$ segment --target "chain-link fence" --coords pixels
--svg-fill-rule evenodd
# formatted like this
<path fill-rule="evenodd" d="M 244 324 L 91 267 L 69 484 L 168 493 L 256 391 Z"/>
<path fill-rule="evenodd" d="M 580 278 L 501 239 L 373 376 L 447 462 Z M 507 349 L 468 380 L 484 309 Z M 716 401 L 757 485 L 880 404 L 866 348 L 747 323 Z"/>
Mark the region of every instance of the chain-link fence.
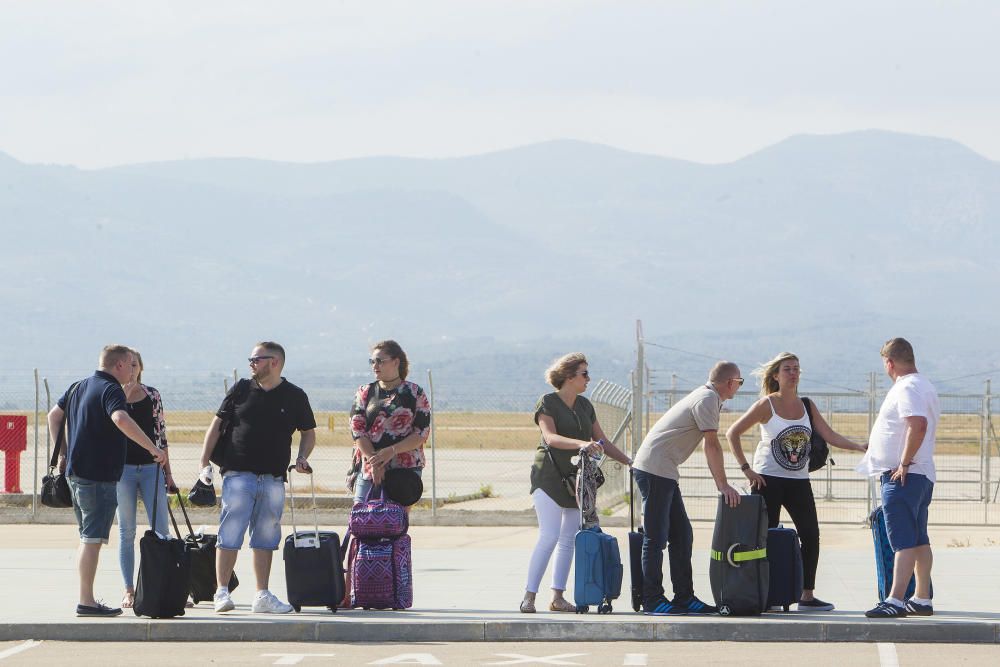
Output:
<path fill-rule="evenodd" d="M 996 396 L 981 394 L 940 394 L 941 418 L 938 426 L 935 453 L 937 476 L 929 520 L 935 524 L 975 524 L 994 525 L 1000 523 L 1000 508 L 997 504 L 997 466 L 1000 461 L 1000 440 L 996 439 Z M 873 509 L 873 489 L 870 480 L 855 471 L 863 455 L 830 446 L 830 464 L 810 476 L 820 522 L 860 523 Z M 807 392 L 833 430 L 856 442 L 867 442 L 872 425 L 885 395 L 885 389 L 877 387 L 873 379 L 870 392 Z M 714 520 L 718 493 L 700 450 L 681 469 L 681 487 L 689 515 L 696 520 Z M 729 453 L 724 434 L 728 427 L 759 398 L 755 393 L 741 392 L 725 404 L 720 422 L 720 438 L 726 451 L 727 475 L 733 486 L 745 489 L 747 481 Z M 691 389 L 660 389 L 646 392 L 646 415 L 653 421 Z M 742 436 L 742 447 L 748 460 L 752 459 L 760 438 L 759 427 L 755 427 Z"/>
<path fill-rule="evenodd" d="M 541 391 L 488 392 L 486 382 L 438 378 L 427 372 L 409 377 L 423 387 L 433 401 L 432 434 L 425 446 L 424 500 L 419 512 L 471 511 L 486 516 L 499 512 L 532 513 L 528 478 L 531 461 L 540 436 L 531 414 Z M 994 417 L 1000 397 L 984 394 L 941 394 L 942 415 L 937 444 L 938 481 L 930 521 L 940 524 L 1000 524 L 997 501 L 1000 455 Z M 37 379 L 29 372 L 0 383 L 0 450 L 6 458 L 0 497 L 0 519 L 30 520 L 39 509 L 33 502 L 47 465 L 50 441 L 46 413 L 73 381 L 89 373 L 49 373 Z M 150 373 L 143 379 L 163 394 L 171 460 L 177 484 L 187 488 L 196 478 L 204 433 L 234 377 L 234 372 Z M 316 471 L 317 490 L 332 506 L 350 504 L 343 484 L 352 448 L 347 416 L 356 390 L 368 377 L 336 377 L 318 372 L 289 378 L 308 392 L 317 421 L 317 445 L 311 459 Z M 857 523 L 865 517 L 871 505 L 868 481 L 853 470 L 861 455 L 833 448 L 830 455 L 836 463 L 811 476 L 821 521 Z M 874 392 L 809 393 L 834 430 L 857 442 L 864 442 L 885 392 L 872 384 Z M 619 448 L 631 453 L 642 439 L 634 434 L 632 390 L 602 380 L 592 385 L 591 397 L 604 431 Z M 681 468 L 682 487 L 692 519 L 714 520 L 717 493 L 700 451 Z M 627 469 L 608 459 L 603 465 L 606 480 L 597 502 L 602 513 L 624 512 L 629 491 Z M 643 425 L 654 420 L 687 393 L 685 389 L 645 391 Z M 722 417 L 723 431 L 757 399 L 751 392 L 742 392 L 726 404 Z M 756 430 L 744 435 L 743 448 L 750 455 L 758 440 Z M 729 479 L 742 483 L 746 480 L 727 454 Z"/>

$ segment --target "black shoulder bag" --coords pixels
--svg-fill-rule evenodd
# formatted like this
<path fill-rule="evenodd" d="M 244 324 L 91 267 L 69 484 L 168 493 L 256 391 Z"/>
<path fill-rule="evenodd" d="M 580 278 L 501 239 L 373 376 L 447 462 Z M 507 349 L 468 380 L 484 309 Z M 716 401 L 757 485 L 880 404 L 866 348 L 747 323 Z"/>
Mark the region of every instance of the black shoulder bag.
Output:
<path fill-rule="evenodd" d="M 68 441 L 67 428 L 69 403 L 79 384 L 77 381 L 70 389 L 66 404 L 66 409 L 56 440 L 50 461 L 48 472 L 42 479 L 42 486 L 40 496 L 40 500 L 43 505 L 54 508 L 66 508 L 73 507 L 72 495 L 65 475 L 57 470 L 58 456 L 65 442 L 68 456 Z"/>
<path fill-rule="evenodd" d="M 225 453 L 231 441 L 236 415 L 236 404 L 249 394 L 250 380 L 241 378 L 234 386 L 232 390 L 225 399 L 223 405 L 223 415 L 219 438 L 210 457 L 210 461 L 223 468 L 225 460 Z"/>
<path fill-rule="evenodd" d="M 811 431 L 809 460 L 808 469 L 810 473 L 820 469 L 826 465 L 828 457 L 831 465 L 835 465 L 834 459 L 829 456 L 829 447 L 827 442 L 818 433 L 814 427 L 811 416 L 811 408 L 812 402 L 807 397 L 800 397 L 806 408 L 806 413 L 810 426 Z"/>

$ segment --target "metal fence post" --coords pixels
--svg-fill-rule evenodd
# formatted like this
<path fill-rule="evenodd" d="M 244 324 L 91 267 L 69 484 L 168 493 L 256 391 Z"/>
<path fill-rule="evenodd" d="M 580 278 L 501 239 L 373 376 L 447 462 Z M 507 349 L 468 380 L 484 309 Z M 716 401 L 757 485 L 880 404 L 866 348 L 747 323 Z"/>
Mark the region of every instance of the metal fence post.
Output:
<path fill-rule="evenodd" d="M 641 443 L 643 432 L 643 424 L 642 415 L 643 411 L 644 373 L 645 366 L 643 333 L 641 320 L 636 320 L 636 327 L 637 357 L 635 370 L 632 374 L 632 386 L 633 394 L 632 398 L 633 424 L 633 449 L 637 448 L 637 443 Z M 635 456 L 635 450 L 630 455 Z"/>
<path fill-rule="evenodd" d="M 428 396 L 430 407 L 430 438 L 431 460 L 431 511 L 432 517 L 436 517 L 437 502 L 436 485 L 436 463 L 435 430 L 434 421 L 435 417 L 434 400 L 434 392 L 432 374 L 431 368 L 427 370 L 428 382 Z"/>
<path fill-rule="evenodd" d="M 38 473 L 39 445 L 39 416 L 40 398 L 38 369 L 36 367 L 33 372 L 34 378 L 35 400 L 34 425 L 34 469 L 32 489 L 32 499 L 31 503 L 32 519 L 34 522 L 37 508 L 38 488 L 38 481 L 39 477 Z"/>
<path fill-rule="evenodd" d="M 981 468 L 980 472 L 982 495 L 981 499 L 984 503 L 988 503 L 990 498 L 989 492 L 991 483 L 990 458 L 990 450 L 989 446 L 991 418 L 990 410 L 991 396 L 991 380 L 987 379 L 985 382 L 985 387 L 982 405 L 981 424 Z"/>
<path fill-rule="evenodd" d="M 45 448 L 46 450 L 45 461 L 50 461 L 51 457 L 50 444 L 52 440 L 47 417 L 45 421 L 46 438 L 45 440 L 46 444 Z M 45 406 L 45 410 L 46 416 L 51 409 L 51 399 L 50 390 L 47 378 L 42 378 L 46 397 Z"/>
<path fill-rule="evenodd" d="M 831 502 L 833 498 L 832 489 L 832 465 L 827 464 L 826 466 L 826 490 L 824 499 Z M 827 396 L 826 399 L 826 419 L 828 424 L 832 424 L 832 397 Z"/>

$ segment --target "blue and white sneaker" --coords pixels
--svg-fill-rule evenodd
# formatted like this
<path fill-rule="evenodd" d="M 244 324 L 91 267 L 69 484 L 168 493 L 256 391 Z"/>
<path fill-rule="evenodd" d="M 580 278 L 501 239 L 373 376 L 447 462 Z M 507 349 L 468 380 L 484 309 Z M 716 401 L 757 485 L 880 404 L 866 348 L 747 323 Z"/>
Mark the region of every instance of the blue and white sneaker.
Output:
<path fill-rule="evenodd" d="M 689 614 L 709 615 L 718 613 L 718 608 L 712 605 L 707 604 L 696 597 L 692 597 L 685 605 Z"/>
<path fill-rule="evenodd" d="M 904 607 L 899 607 L 891 603 L 883 601 L 879 603 L 873 608 L 865 612 L 865 616 L 869 618 L 900 618 L 905 617 L 909 614 Z"/>
<path fill-rule="evenodd" d="M 668 601 L 664 598 L 662 598 L 654 605 L 644 605 L 644 614 L 652 616 L 673 616 L 684 615 L 688 613 L 688 607 L 685 605 L 676 605 Z"/>
<path fill-rule="evenodd" d="M 922 616 L 933 616 L 933 607 L 931 603 L 926 605 L 915 602 L 911 599 L 906 601 L 905 608 L 909 615 Z"/>

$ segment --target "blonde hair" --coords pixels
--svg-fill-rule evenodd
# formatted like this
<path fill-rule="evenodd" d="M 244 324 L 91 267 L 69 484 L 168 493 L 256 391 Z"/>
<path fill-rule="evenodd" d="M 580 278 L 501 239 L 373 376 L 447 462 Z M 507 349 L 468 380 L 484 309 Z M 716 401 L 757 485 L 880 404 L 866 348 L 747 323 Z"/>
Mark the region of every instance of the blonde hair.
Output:
<path fill-rule="evenodd" d="M 766 396 L 779 390 L 779 386 L 777 381 L 774 377 L 783 362 L 790 360 L 794 360 L 799 361 L 799 358 L 794 354 L 790 352 L 782 352 L 768 362 L 766 362 L 752 372 L 752 375 L 761 377 L 761 385 L 760 396 Z"/>
<path fill-rule="evenodd" d="M 906 339 L 899 337 L 888 340 L 882 347 L 880 353 L 882 357 L 889 359 L 895 362 L 900 362 L 907 365 L 914 365 L 915 361 L 914 352 L 911 344 Z"/>
<path fill-rule="evenodd" d="M 137 349 L 133 348 L 128 348 L 133 355 L 138 363 L 139 371 L 137 375 L 136 382 L 141 384 L 141 378 L 142 372 L 144 367 L 141 355 Z"/>
<path fill-rule="evenodd" d="M 548 383 L 557 389 L 560 389 L 566 381 L 575 375 L 580 365 L 588 363 L 586 358 L 583 353 L 576 352 L 567 354 L 554 361 L 546 371 L 545 376 Z"/>

